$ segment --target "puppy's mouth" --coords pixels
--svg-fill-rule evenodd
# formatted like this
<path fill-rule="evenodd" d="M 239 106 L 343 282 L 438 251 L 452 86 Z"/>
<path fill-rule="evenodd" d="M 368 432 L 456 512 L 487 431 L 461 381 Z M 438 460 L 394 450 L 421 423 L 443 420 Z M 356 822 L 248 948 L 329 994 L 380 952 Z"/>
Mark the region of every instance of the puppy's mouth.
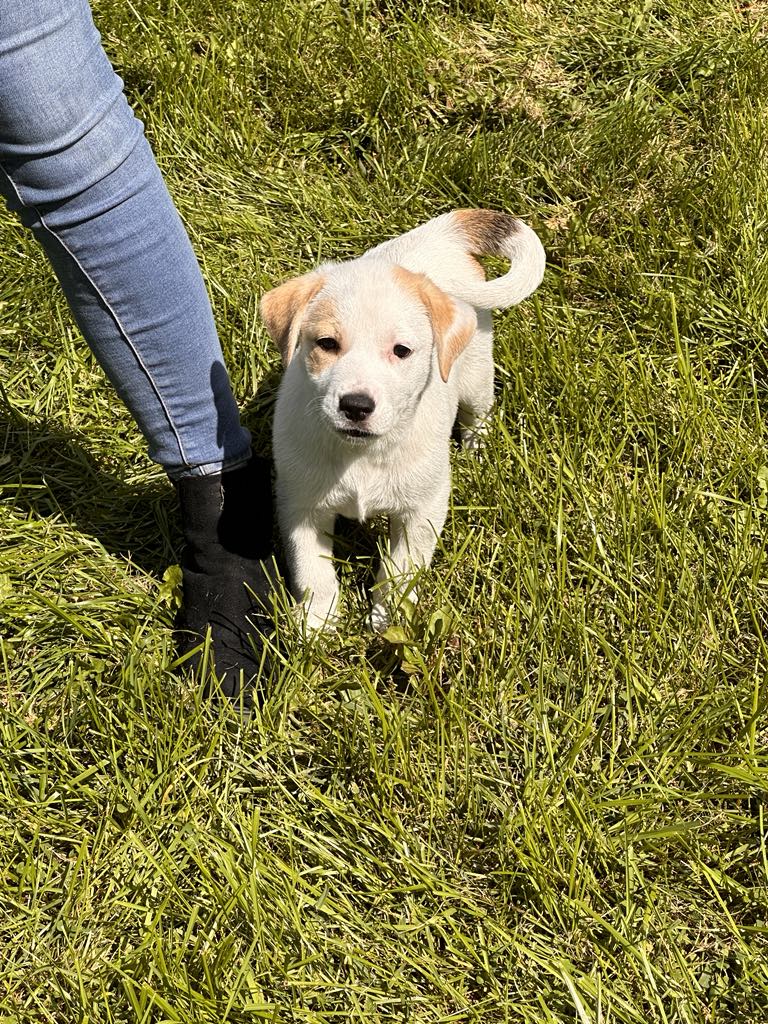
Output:
<path fill-rule="evenodd" d="M 364 429 L 351 427 L 347 428 L 336 427 L 337 433 L 338 433 L 345 437 L 353 439 L 371 439 L 376 437 L 377 435 L 370 431 Z"/>

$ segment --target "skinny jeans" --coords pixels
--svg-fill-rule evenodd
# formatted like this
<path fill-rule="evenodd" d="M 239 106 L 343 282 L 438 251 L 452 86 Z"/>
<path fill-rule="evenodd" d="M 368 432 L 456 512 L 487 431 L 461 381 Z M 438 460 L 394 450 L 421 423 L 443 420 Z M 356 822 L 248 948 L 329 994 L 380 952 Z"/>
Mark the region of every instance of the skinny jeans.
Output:
<path fill-rule="evenodd" d="M 200 269 L 185 230 L 165 186 L 139 120 L 133 114 L 103 48 L 87 0 L 0 0 L 0 193 L 42 245 L 61 284 L 80 330 L 147 440 L 151 458 L 162 465 L 172 479 L 213 473 L 245 463 L 250 454 L 250 436 L 240 421 Z"/>

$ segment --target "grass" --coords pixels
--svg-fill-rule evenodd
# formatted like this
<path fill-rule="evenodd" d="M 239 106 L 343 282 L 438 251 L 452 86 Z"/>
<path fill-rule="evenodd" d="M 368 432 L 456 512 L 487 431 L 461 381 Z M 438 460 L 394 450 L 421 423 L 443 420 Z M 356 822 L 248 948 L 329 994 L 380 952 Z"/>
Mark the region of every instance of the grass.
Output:
<path fill-rule="evenodd" d="M 497 318 L 497 407 L 490 442 L 478 458 L 455 452 L 453 504 L 438 556 L 421 584 L 422 604 L 386 641 L 368 635 L 358 568 L 344 567 L 349 628 L 305 646 L 293 641 L 269 696 L 246 723 L 175 676 L 170 629 L 178 538 L 172 492 L 76 331 L 36 247 L 10 216 L 0 218 L 1 477 L 0 626 L 0 1023 L 101 1024 L 378 1021 L 621 1024 L 758 1024 L 768 1013 L 768 623 L 768 456 L 766 440 L 768 286 L 767 5 L 697 0 L 551 3 L 504 0 L 291 0 L 218 4 L 101 0 L 94 7 L 108 49 L 142 118 L 206 272 L 233 382 L 260 451 L 267 451 L 277 359 L 256 316 L 261 290 L 326 258 L 349 256 L 453 206 L 479 205 L 522 213 L 543 235 L 551 263 L 536 298 Z"/>

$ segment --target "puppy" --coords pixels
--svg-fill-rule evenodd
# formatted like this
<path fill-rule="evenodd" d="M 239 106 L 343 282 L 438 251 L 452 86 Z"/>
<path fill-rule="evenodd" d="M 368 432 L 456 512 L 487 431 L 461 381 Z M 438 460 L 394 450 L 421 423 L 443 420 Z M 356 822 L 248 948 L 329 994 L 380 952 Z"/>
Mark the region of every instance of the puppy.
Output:
<path fill-rule="evenodd" d="M 542 281 L 546 255 L 534 231 L 507 214 L 481 210 L 463 210 L 445 214 L 346 263 L 327 263 L 264 294 L 261 304 L 262 319 L 281 353 L 285 371 L 277 397 L 274 426 L 278 518 L 287 557 L 293 595 L 305 604 L 307 626 L 318 628 L 334 623 L 339 591 L 332 560 L 332 536 L 336 514 L 362 521 L 381 514 L 389 516 L 389 550 L 382 560 L 373 595 L 372 626 L 383 630 L 388 622 L 388 593 L 405 588 L 409 572 L 430 562 L 447 514 L 450 487 L 449 442 L 457 416 L 464 446 L 476 447 L 486 426 L 493 399 L 492 309 L 512 306 L 530 295 Z M 510 261 L 505 275 L 489 282 L 476 256 L 499 255 Z"/>

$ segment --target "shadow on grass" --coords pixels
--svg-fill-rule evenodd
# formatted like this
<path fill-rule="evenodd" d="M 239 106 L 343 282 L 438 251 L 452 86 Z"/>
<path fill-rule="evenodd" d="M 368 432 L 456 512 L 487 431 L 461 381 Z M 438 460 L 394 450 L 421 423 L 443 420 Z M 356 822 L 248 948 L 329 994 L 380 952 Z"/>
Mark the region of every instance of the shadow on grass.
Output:
<path fill-rule="evenodd" d="M 5 400 L 0 406 L 0 484 L 4 502 L 40 518 L 61 518 L 78 530 L 95 538 L 110 553 L 129 560 L 146 572 L 159 577 L 170 564 L 178 561 L 182 548 L 175 497 L 171 483 L 162 477 L 147 483 L 127 483 L 105 469 L 81 442 L 77 434 L 50 420 L 29 420 Z M 243 421 L 253 434 L 253 445 L 255 453 L 271 456 L 271 430 L 272 408 L 281 373 L 275 370 L 263 383 L 244 408 Z"/>
<path fill-rule="evenodd" d="M 281 368 L 274 368 L 259 383 L 258 388 L 241 407 L 241 420 L 251 433 L 253 451 L 255 455 L 272 458 L 272 441 L 271 436 L 274 406 L 280 381 L 283 375 Z"/>
<path fill-rule="evenodd" d="M 76 434 L 48 421 L 32 421 L 7 406 L 0 411 L 0 486 L 6 506 L 42 519 L 62 519 L 78 530 L 93 537 L 110 553 L 129 560 L 145 571 L 160 576 L 169 564 L 177 561 L 180 545 L 175 518 L 175 501 L 170 483 L 162 479 L 145 484 L 128 484 L 106 471 L 78 440 Z"/>

